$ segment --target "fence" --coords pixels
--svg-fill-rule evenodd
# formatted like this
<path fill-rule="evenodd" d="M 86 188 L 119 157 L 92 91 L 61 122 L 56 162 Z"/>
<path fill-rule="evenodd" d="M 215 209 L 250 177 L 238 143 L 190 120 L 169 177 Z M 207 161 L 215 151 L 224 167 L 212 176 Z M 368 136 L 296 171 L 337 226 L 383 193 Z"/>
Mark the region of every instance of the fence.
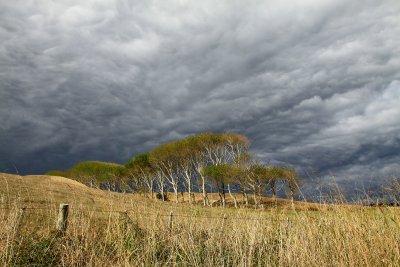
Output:
<path fill-rule="evenodd" d="M 271 218 L 259 218 L 249 217 L 227 216 L 227 214 L 223 214 L 223 216 L 205 216 L 190 214 L 174 213 L 172 210 L 168 213 L 152 213 L 140 212 L 140 215 L 149 216 L 153 216 L 164 217 L 168 218 L 167 225 L 170 231 L 172 230 L 175 217 L 187 218 L 210 219 L 217 219 L 222 221 L 221 226 L 221 232 L 223 231 L 227 220 L 258 221 L 271 221 Z M 62 203 L 59 207 L 57 215 L 55 229 L 57 233 L 57 236 L 65 236 L 68 224 L 68 218 L 70 210 L 70 205 Z M 19 208 L 14 230 L 18 231 L 21 226 L 24 217 L 27 210 L 49 210 L 49 207 L 23 207 Z M 120 214 L 126 216 L 130 219 L 129 215 L 138 211 L 130 209 L 124 210 L 102 210 L 96 209 L 74 208 L 74 211 L 98 212 L 105 213 L 115 213 Z M 0 209 L 5 209 L 10 210 L 14 208 L 10 207 L 0 207 Z M 286 217 L 285 220 L 289 220 Z"/>

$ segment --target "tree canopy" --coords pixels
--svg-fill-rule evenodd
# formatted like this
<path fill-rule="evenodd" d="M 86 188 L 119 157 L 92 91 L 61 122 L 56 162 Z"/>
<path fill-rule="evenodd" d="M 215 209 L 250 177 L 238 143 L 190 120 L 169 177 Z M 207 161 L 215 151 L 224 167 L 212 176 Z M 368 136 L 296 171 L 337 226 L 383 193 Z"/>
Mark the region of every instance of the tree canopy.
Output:
<path fill-rule="evenodd" d="M 88 184 L 107 184 L 110 189 L 114 183 L 113 188 L 122 188 L 124 184 L 131 191 L 149 193 L 153 196 L 154 191 L 161 195 L 161 199 L 165 199 L 165 193 L 172 190 L 175 196 L 175 202 L 179 202 L 179 193 L 184 191 L 189 193 L 189 203 L 193 202 L 192 191 L 201 191 L 204 205 L 209 205 L 208 194 L 210 188 L 217 188 L 222 202 L 225 203 L 225 187 L 232 197 L 236 199 L 232 191 L 241 193 L 246 196 L 246 203 L 248 203 L 247 194 L 252 192 L 255 203 L 270 190 L 274 198 L 276 194 L 276 182 L 287 186 L 291 192 L 290 197 L 293 199 L 297 186 L 297 175 L 294 169 L 282 166 L 273 166 L 260 164 L 249 151 L 250 141 L 243 135 L 232 133 L 215 133 L 205 132 L 162 144 L 150 151 L 136 155 L 123 165 L 108 162 L 90 161 L 78 163 L 67 171 L 49 171 L 48 175 L 59 175 L 77 179 Z"/>

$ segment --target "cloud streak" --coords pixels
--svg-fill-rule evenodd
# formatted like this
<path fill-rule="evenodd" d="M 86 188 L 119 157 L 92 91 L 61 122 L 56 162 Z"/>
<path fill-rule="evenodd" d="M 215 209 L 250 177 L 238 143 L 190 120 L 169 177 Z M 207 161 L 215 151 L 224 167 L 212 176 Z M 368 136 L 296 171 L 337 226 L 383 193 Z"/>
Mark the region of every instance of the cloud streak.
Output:
<path fill-rule="evenodd" d="M 399 173 L 400 155 L 400 53 L 400 5 L 398 1 L 304 1 L 203 1 L 199 2 L 173 1 L 151 2 L 106 0 L 81 2 L 3 1 L 0 5 L 0 152 L 0 170 L 13 171 L 13 163 L 23 173 L 39 173 L 49 169 L 65 169 L 79 161 L 96 159 L 123 163 L 136 153 L 150 149 L 165 141 L 204 131 L 232 131 L 246 135 L 253 141 L 252 150 L 265 162 L 283 162 L 316 170 L 323 176 L 332 172 L 342 177 L 384 177 Z"/>

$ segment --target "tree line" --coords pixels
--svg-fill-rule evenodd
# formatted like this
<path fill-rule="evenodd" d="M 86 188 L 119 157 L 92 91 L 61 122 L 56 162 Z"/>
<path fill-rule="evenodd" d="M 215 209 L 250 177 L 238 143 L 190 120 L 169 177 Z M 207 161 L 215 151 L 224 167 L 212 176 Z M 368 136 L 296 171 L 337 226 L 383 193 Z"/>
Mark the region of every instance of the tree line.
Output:
<path fill-rule="evenodd" d="M 261 202 L 261 198 L 269 192 L 274 199 L 277 193 L 277 183 L 285 185 L 289 192 L 289 196 L 293 204 L 297 186 L 297 175 L 295 169 L 284 166 L 272 166 L 261 164 L 248 150 L 250 142 L 245 136 L 231 133 L 202 133 L 163 144 L 148 152 L 135 156 L 124 165 L 112 163 L 92 161 L 79 163 L 67 171 L 51 171 L 45 174 L 56 175 L 76 179 L 90 186 L 104 188 L 115 191 L 122 190 L 133 192 L 140 192 L 153 198 L 156 197 L 162 200 L 167 200 L 168 192 L 173 192 L 175 202 L 179 203 L 179 193 L 187 191 L 190 205 L 194 202 L 194 191 L 201 192 L 203 205 L 207 206 L 211 204 L 208 196 L 210 189 L 218 192 L 219 201 L 224 208 L 226 204 L 226 193 L 230 196 L 235 206 L 238 207 L 237 193 L 242 194 L 246 206 L 252 201 L 256 206 Z"/>

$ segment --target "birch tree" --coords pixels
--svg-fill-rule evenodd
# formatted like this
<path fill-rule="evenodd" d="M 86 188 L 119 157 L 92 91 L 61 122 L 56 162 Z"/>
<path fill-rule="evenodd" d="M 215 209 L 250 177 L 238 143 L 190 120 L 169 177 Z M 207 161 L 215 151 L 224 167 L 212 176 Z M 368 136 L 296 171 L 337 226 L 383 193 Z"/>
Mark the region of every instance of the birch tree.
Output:
<path fill-rule="evenodd" d="M 151 198 L 154 198 L 155 171 L 155 168 L 151 164 L 149 160 L 149 153 L 143 153 L 136 156 L 125 165 L 125 166 L 136 181 L 137 186 L 143 185 L 144 189 L 145 197 L 147 191 L 150 192 Z"/>
<path fill-rule="evenodd" d="M 178 159 L 176 152 L 175 144 L 173 142 L 161 145 L 149 153 L 149 157 L 151 164 L 156 167 L 171 186 L 174 192 L 175 196 L 175 202 L 179 204 L 179 198 L 178 198 L 180 178 L 179 174 Z"/>
<path fill-rule="evenodd" d="M 203 175 L 211 180 L 217 189 L 220 200 L 223 207 L 227 206 L 226 205 L 225 188 L 225 184 L 229 178 L 228 171 L 229 166 L 226 164 L 220 164 L 218 165 L 214 165 L 203 168 Z"/>
<path fill-rule="evenodd" d="M 192 204 L 193 200 L 192 196 L 193 182 L 195 169 L 194 166 L 194 159 L 196 152 L 196 148 L 189 138 L 185 138 L 185 139 L 174 142 L 174 148 L 176 156 L 176 161 L 178 169 L 177 176 L 181 175 L 186 184 L 186 187 L 188 191 L 189 197 L 189 204 Z"/>
<path fill-rule="evenodd" d="M 284 171 L 285 178 L 289 188 L 289 192 L 291 204 L 292 209 L 295 210 L 294 197 L 298 188 L 297 175 L 295 169 L 291 168 L 286 168 Z"/>

